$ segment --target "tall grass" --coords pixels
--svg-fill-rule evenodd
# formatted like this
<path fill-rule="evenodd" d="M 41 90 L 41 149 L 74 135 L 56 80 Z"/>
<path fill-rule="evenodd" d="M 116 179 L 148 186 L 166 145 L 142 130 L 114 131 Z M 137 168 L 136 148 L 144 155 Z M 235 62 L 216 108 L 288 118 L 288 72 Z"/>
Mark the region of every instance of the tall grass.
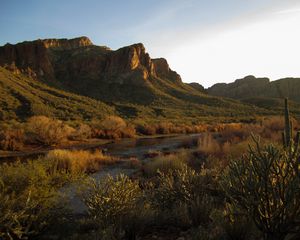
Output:
<path fill-rule="evenodd" d="M 53 150 L 46 155 L 44 159 L 51 162 L 54 169 L 65 170 L 72 173 L 79 172 L 91 173 L 99 170 L 105 165 L 109 165 L 117 162 L 118 158 L 104 155 L 101 151 L 92 152 L 80 150 L 73 151 L 67 150 Z"/>
<path fill-rule="evenodd" d="M 187 164 L 190 157 L 190 155 L 188 151 L 183 150 L 176 153 L 168 154 L 170 155 L 159 156 L 153 159 L 144 165 L 143 169 L 146 176 L 153 176 L 157 174 L 158 170 L 165 173 L 171 170 L 181 169 Z"/>

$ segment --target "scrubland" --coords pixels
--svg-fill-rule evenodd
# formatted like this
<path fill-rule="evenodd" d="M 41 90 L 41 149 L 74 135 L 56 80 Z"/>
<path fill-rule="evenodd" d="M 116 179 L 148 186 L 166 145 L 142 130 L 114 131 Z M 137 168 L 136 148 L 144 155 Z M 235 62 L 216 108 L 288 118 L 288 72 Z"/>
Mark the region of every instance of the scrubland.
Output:
<path fill-rule="evenodd" d="M 139 126 L 127 123 L 121 118 L 111 116 L 104 121 L 81 125 L 69 124 L 42 116 L 29 119 L 25 125 L 3 130 L 1 137 L 1 148 L 19 150 L 28 144 L 41 144 L 49 146 L 58 146 L 65 141 L 84 140 L 94 137 L 113 138 L 133 137 L 139 135 L 201 132 L 197 140 L 184 142 L 179 148 L 172 151 L 149 151 L 142 160 L 131 157 L 125 167 L 134 169 L 134 174 L 128 175 L 107 176 L 97 180 L 92 177 L 94 173 L 122 162 L 121 158 L 111 156 L 100 151 L 66 150 L 54 150 L 36 160 L 21 162 L 5 163 L 0 165 L 0 239 L 125 239 L 129 240 L 142 239 L 184 239 L 188 240 L 205 239 L 217 240 L 226 239 L 252 239 L 277 240 L 300 239 L 300 170 L 299 134 L 294 134 L 300 127 L 296 119 L 291 118 L 286 104 L 285 116 L 261 118 L 251 123 L 204 124 L 191 127 L 167 123 Z M 78 195 L 87 210 L 80 214 L 75 214 L 70 206 L 68 191 L 61 191 L 71 185 L 78 185 Z"/>

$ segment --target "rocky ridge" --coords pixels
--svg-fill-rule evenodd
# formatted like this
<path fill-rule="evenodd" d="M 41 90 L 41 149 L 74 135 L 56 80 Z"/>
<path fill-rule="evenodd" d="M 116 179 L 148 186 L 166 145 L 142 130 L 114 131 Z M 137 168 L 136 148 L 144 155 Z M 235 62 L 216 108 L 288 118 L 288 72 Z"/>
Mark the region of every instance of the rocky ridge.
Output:
<path fill-rule="evenodd" d="M 208 94 L 216 96 L 225 97 L 242 100 L 252 98 L 283 98 L 287 97 L 297 102 L 300 102 L 300 98 L 299 94 L 300 90 L 300 78 L 290 78 L 280 79 L 275 81 L 271 81 L 267 78 L 257 78 L 253 76 L 248 76 L 244 78 L 236 80 L 235 82 L 227 84 L 223 83 L 216 84 L 206 90 Z"/>

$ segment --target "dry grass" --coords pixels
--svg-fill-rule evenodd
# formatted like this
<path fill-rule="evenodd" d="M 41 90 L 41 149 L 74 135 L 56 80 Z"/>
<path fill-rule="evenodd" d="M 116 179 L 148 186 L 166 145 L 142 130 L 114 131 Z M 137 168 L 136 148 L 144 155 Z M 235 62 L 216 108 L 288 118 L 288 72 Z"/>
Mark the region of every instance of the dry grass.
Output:
<path fill-rule="evenodd" d="M 206 133 L 199 138 L 198 142 L 198 146 L 194 154 L 198 160 L 200 159 L 206 168 L 222 170 L 227 166 L 231 159 L 234 159 L 239 157 L 248 150 L 248 146 L 250 142 L 250 138 L 232 138 L 230 134 L 230 136 L 225 138 L 220 134 L 222 137 L 221 138 L 218 134 Z M 235 141 L 223 141 L 230 139 Z M 233 131 L 232 136 L 235 136 Z"/>
<path fill-rule="evenodd" d="M 210 154 L 218 155 L 222 150 L 222 148 L 220 142 L 215 139 L 211 133 L 206 133 L 199 137 L 198 144 L 198 151 L 203 154 L 206 155 L 212 155 Z"/>
<path fill-rule="evenodd" d="M 79 172 L 91 173 L 99 170 L 105 165 L 115 164 L 118 160 L 117 158 L 109 156 L 105 156 L 101 151 L 92 152 L 80 150 L 73 151 L 67 150 L 53 150 L 48 153 L 45 157 L 45 159 L 51 162 L 55 170 L 65 170 L 72 173 Z"/>
<path fill-rule="evenodd" d="M 146 176 L 150 176 L 151 177 L 156 175 L 158 170 L 165 173 L 169 171 L 170 170 L 178 169 L 182 169 L 188 162 L 189 161 L 191 156 L 189 152 L 184 150 L 178 152 L 167 155 L 157 157 L 152 159 L 143 166 L 143 170 Z"/>

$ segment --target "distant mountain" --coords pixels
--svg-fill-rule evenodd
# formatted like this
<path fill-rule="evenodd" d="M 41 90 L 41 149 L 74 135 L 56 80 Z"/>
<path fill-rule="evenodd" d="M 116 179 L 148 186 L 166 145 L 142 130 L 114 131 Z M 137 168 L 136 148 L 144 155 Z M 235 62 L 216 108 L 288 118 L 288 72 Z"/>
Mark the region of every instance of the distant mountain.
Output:
<path fill-rule="evenodd" d="M 253 76 L 248 76 L 244 78 L 236 80 L 235 82 L 227 84 L 224 83 L 216 84 L 206 90 L 208 94 L 216 96 L 226 97 L 236 99 L 243 100 L 251 98 L 283 98 L 288 97 L 289 99 L 300 103 L 300 78 L 288 78 L 282 79 L 275 81 L 271 81 L 267 78 L 256 78 Z"/>
<path fill-rule="evenodd" d="M 62 95 L 68 94 L 76 99 L 79 95 L 89 97 L 84 99 L 89 102 L 86 107 L 94 104 L 103 106 L 94 109 L 103 115 L 113 110 L 117 114 L 127 118 L 154 121 L 165 119 L 173 121 L 194 122 L 200 119 L 207 119 L 211 117 L 245 117 L 256 114 L 272 114 L 272 111 L 234 100 L 212 96 L 205 94 L 202 86 L 198 84 L 187 84 L 182 82 L 180 75 L 170 69 L 166 59 L 160 58 L 152 60 L 141 43 L 121 48 L 115 51 L 103 46 L 95 46 L 86 36 L 73 39 L 49 39 L 18 43 L 14 45 L 10 44 L 0 47 L 0 61 L 1 71 L 0 80 L 4 83 L 0 84 L 0 90 L 8 97 L 4 97 L 3 104 L 5 104 L 5 99 L 16 98 L 11 89 L 17 88 L 18 84 L 29 84 L 22 88 L 22 94 L 29 91 L 32 96 L 39 97 L 40 89 L 51 88 L 51 91 L 45 90 L 47 94 L 62 91 Z M 20 97 L 16 100 L 21 104 L 18 112 L 26 112 L 28 106 L 22 105 L 24 98 Z M 46 106 L 53 106 L 44 97 L 42 102 Z M 53 108 L 52 114 L 58 117 L 62 116 Z M 68 102 L 69 97 L 62 97 L 62 102 Z M 10 83 L 12 79 L 15 85 L 10 87 L 5 83 Z M 34 110 L 26 115 L 37 114 Z M 64 112 L 64 108 L 57 108 Z M 30 106 L 34 104 L 30 101 Z M 15 109 L 10 106 L 10 110 Z"/>

